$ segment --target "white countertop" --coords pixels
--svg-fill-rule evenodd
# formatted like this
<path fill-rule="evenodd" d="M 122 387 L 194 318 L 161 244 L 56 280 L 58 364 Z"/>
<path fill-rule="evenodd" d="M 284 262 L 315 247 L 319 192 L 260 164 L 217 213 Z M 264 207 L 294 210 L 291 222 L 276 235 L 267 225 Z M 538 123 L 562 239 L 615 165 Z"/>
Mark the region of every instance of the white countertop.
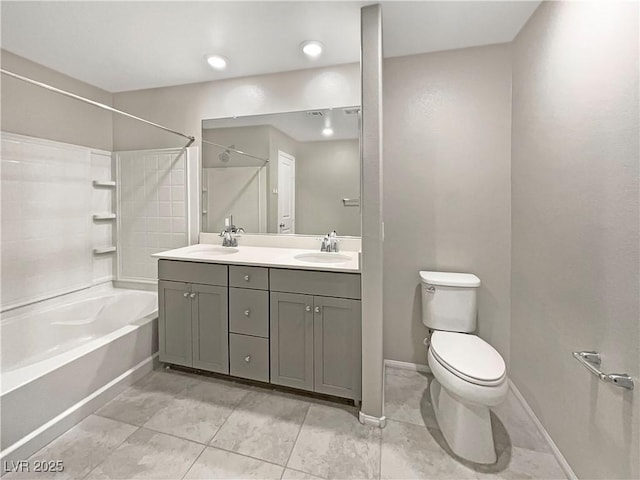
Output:
<path fill-rule="evenodd" d="M 162 259 L 224 264 L 241 265 L 324 271 L 359 273 L 359 252 L 353 251 L 343 251 L 336 253 L 325 253 L 318 250 L 259 246 L 222 247 L 218 245 L 207 244 L 203 243 L 157 253 L 151 256 Z M 312 261 L 296 258 L 301 255 L 310 255 L 320 261 Z"/>

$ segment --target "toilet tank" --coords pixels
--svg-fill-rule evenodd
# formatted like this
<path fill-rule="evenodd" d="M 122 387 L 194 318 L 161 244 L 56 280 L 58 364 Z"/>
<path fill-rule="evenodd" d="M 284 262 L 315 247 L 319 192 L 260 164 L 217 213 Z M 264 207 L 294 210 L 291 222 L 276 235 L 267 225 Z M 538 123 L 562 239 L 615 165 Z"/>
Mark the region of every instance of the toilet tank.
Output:
<path fill-rule="evenodd" d="M 420 276 L 422 284 L 421 288 L 422 298 L 422 321 L 429 329 L 458 332 L 475 332 L 477 321 L 477 304 L 476 295 L 477 289 L 480 285 L 480 279 L 473 274 L 444 272 L 421 271 Z"/>

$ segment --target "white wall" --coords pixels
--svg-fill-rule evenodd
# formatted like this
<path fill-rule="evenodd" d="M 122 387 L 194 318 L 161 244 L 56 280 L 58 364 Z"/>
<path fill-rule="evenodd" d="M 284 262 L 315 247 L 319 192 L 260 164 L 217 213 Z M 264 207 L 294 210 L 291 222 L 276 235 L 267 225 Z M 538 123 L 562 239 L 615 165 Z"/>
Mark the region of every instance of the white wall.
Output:
<path fill-rule="evenodd" d="M 0 119 L 3 133 L 1 178 L 2 188 L 2 307 L 28 302 L 88 286 L 98 281 L 111 279 L 113 274 L 113 255 L 93 256 L 92 248 L 112 244 L 112 225 L 108 222 L 92 222 L 92 214 L 111 211 L 113 191 L 92 188 L 92 179 L 111 180 L 112 114 L 3 75 L 1 84 L 2 106 Z M 112 94 L 3 50 L 1 54 L 2 68 L 106 104 L 111 104 Z"/>
<path fill-rule="evenodd" d="M 2 310 L 89 286 L 112 278 L 112 255 L 94 256 L 91 249 L 112 244 L 112 225 L 92 222 L 92 214 L 112 210 L 112 192 L 93 188 L 92 180 L 111 180 L 111 160 L 109 152 L 99 151 L 79 146 L 3 132 L 1 154 L 1 200 Z"/>
<path fill-rule="evenodd" d="M 384 358 L 426 364 L 426 349 L 422 342 L 427 332 L 421 320 L 420 270 L 468 272 L 478 275 L 483 282 L 478 292 L 479 312 L 479 334 L 499 351 L 509 361 L 510 299 L 510 184 L 511 69 L 509 44 L 387 59 L 384 63 L 384 212 L 385 230 L 384 253 Z"/>
<path fill-rule="evenodd" d="M 639 229 L 639 11 L 638 2 L 543 2 L 515 40 L 513 55 L 512 242 L 512 322 L 510 375 L 580 478 L 640 478 L 640 392 Z M 572 358 L 571 351 L 592 349 L 602 353 L 604 371 L 627 372 L 636 378 L 636 392 L 630 392 L 599 381 Z"/>

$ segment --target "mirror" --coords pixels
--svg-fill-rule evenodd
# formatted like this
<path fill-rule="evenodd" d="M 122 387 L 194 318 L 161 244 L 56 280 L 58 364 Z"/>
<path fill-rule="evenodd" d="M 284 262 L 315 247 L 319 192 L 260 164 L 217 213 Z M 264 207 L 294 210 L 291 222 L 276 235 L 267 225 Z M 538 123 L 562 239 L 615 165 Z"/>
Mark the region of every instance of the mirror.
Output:
<path fill-rule="evenodd" d="M 224 230 L 225 218 L 233 217 L 233 223 L 248 233 L 296 234 L 324 234 L 336 229 L 338 235 L 360 236 L 360 172 L 359 129 L 360 106 L 348 107 L 206 120 L 202 121 L 202 232 L 218 232 Z"/>

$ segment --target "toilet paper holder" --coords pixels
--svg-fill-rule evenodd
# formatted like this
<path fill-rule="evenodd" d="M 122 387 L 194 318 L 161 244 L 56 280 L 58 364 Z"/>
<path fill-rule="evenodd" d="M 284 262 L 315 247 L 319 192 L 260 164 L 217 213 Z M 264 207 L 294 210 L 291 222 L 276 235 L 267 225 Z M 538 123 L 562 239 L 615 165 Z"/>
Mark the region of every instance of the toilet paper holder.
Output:
<path fill-rule="evenodd" d="M 626 373 L 622 374 L 612 373 L 608 374 L 603 372 L 598 368 L 601 364 L 601 356 L 598 352 L 592 351 L 581 351 L 579 352 L 573 352 L 573 357 L 577 360 L 588 370 L 602 381 L 613 384 L 616 386 L 627 389 L 632 390 L 634 389 L 634 383 L 632 377 Z"/>

